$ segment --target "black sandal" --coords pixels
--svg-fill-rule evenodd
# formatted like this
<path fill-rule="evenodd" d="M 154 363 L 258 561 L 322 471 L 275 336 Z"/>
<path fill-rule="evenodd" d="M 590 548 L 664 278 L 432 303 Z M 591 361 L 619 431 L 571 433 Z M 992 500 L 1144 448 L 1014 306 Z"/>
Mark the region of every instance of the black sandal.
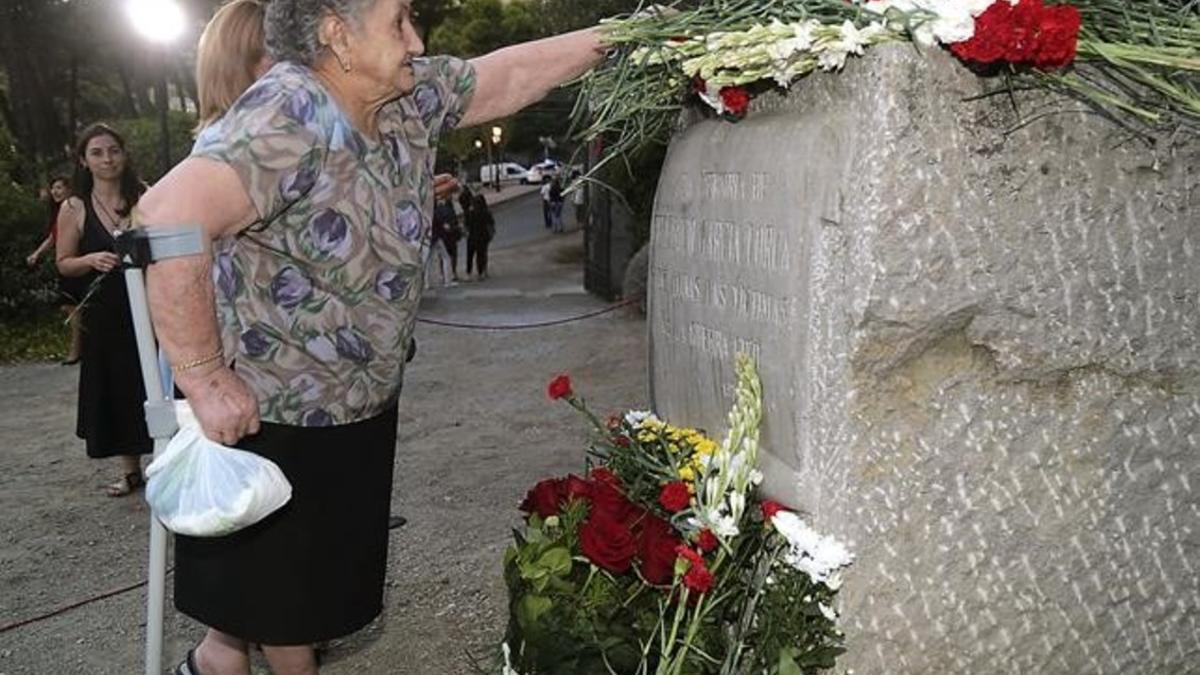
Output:
<path fill-rule="evenodd" d="M 104 488 L 108 496 L 114 498 L 129 496 L 145 485 L 145 478 L 141 472 L 130 472 L 117 481 L 108 485 Z"/>
<path fill-rule="evenodd" d="M 195 663 L 194 656 L 195 648 L 188 651 L 184 661 L 179 664 L 172 672 L 172 675 L 204 675 L 198 668 Z"/>

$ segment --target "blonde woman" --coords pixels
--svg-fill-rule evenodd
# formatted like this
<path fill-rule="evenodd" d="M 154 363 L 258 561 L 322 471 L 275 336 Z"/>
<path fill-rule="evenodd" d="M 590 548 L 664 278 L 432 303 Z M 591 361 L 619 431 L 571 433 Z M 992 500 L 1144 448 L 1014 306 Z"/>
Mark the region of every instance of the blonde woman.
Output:
<path fill-rule="evenodd" d="M 252 84 L 268 71 L 273 64 L 265 49 L 264 4 L 259 0 L 234 0 L 222 6 L 215 14 L 202 33 L 198 46 L 196 78 L 199 102 L 199 120 L 197 128 L 199 132 L 216 122 Z"/>

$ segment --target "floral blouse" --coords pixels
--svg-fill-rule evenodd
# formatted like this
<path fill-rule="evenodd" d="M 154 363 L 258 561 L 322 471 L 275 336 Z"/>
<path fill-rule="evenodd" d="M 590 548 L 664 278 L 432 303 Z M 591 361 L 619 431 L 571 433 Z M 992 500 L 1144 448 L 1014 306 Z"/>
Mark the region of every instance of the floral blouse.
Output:
<path fill-rule="evenodd" d="M 405 356 L 423 288 L 422 272 L 429 245 L 437 138 L 460 122 L 476 86 L 474 68 L 464 61 L 446 56 L 414 61 L 417 86 L 412 94 L 387 104 L 379 114 L 379 142 L 358 133 L 308 67 L 281 62 L 243 94 L 226 115 L 198 137 L 191 156 L 221 161 L 235 169 L 261 220 L 237 237 L 216 243 L 214 263 L 217 303 L 226 354 L 257 396 L 263 421 L 298 426 L 324 426 L 351 423 L 381 414 L 399 398 Z"/>

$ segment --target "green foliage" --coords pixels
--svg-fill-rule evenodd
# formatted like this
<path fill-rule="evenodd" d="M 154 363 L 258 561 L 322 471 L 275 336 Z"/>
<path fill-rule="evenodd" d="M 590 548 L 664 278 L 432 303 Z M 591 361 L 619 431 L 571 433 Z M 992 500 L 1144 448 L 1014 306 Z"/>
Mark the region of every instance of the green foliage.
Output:
<path fill-rule="evenodd" d="M 14 182 L 11 178 L 22 160 L 18 154 L 5 127 L 0 126 L 0 237 L 5 243 L 0 250 L 0 314 L 6 325 L 52 299 L 55 292 L 55 277 L 49 265 L 43 264 L 31 269 L 26 265 L 25 258 L 36 249 L 45 237 L 48 215 L 45 205 L 38 201 L 35 194 L 28 188 Z"/>
<path fill-rule="evenodd" d="M 55 308 L 43 305 L 27 311 L 20 315 L 5 314 L 0 322 L 0 364 L 19 362 L 48 361 L 61 359 L 68 352 L 69 330 L 65 323 L 66 317 Z"/>
<path fill-rule="evenodd" d="M 139 176 L 146 182 L 151 184 L 165 174 L 167 167 L 162 166 L 161 155 L 161 126 L 159 118 L 146 116 L 137 118 L 112 121 L 112 125 L 125 137 L 130 155 L 134 160 Z M 172 110 L 168 115 L 170 143 L 171 167 L 189 155 L 194 141 L 192 130 L 195 124 L 195 119 L 192 115 Z"/>

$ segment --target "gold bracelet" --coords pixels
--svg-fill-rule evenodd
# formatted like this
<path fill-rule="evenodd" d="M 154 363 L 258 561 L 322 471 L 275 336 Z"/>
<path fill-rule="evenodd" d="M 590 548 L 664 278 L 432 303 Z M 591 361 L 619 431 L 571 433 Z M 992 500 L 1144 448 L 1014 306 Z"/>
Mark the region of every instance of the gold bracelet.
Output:
<path fill-rule="evenodd" d="M 200 367 L 219 360 L 223 358 L 223 348 L 219 348 L 216 352 L 210 355 L 180 364 L 172 366 L 172 371 L 176 373 L 180 373 Z"/>

